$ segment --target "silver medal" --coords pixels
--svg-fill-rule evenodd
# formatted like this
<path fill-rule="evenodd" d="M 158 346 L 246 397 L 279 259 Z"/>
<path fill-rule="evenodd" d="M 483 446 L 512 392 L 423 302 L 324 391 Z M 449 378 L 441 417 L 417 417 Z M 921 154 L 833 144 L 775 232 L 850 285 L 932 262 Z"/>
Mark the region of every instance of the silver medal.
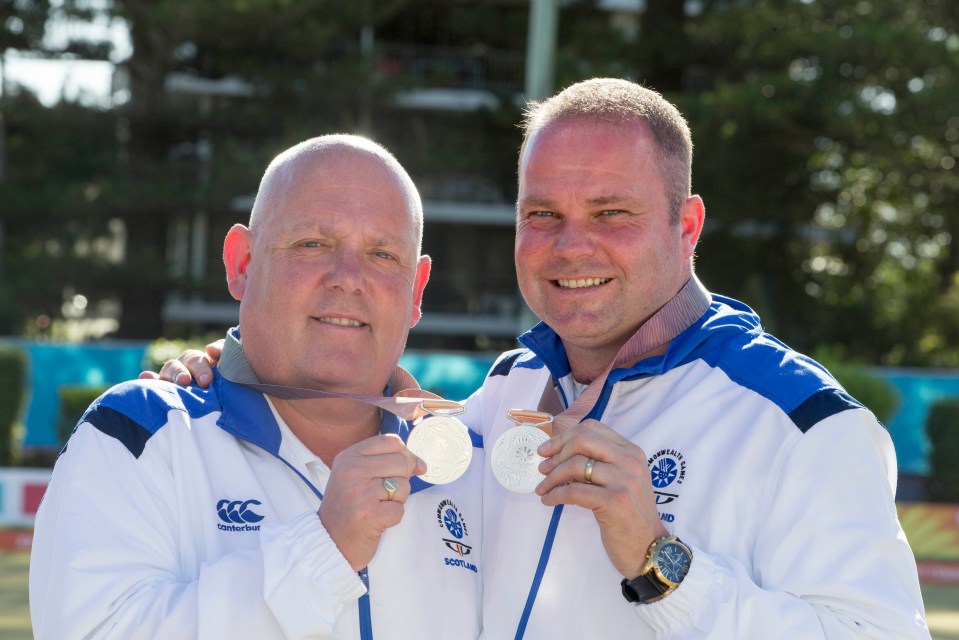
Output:
<path fill-rule="evenodd" d="M 433 415 L 423 419 L 412 428 L 407 443 L 408 449 L 427 463 L 428 471 L 419 478 L 431 484 L 444 484 L 454 481 L 462 475 L 469 465 L 472 457 L 472 442 L 466 426 L 456 418 L 448 415 Z"/>
<path fill-rule="evenodd" d="M 503 487 L 517 493 L 531 493 L 545 477 L 538 469 L 539 464 L 545 459 L 536 452 L 540 445 L 549 440 L 550 436 L 542 429 L 524 425 L 508 428 L 497 440 L 491 454 L 491 463 L 493 474 Z"/>

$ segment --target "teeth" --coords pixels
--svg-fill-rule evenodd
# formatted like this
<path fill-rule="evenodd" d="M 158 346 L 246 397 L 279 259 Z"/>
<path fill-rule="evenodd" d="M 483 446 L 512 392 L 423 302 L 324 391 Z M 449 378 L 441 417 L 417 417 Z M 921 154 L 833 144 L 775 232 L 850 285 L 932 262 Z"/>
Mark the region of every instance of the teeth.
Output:
<path fill-rule="evenodd" d="M 583 279 L 561 279 L 557 280 L 560 287 L 567 288 L 580 288 L 596 286 L 604 284 L 610 280 L 609 278 L 587 278 Z"/>
<path fill-rule="evenodd" d="M 350 319 L 346 318 L 332 317 L 325 317 L 318 319 L 322 322 L 328 323 L 341 326 L 354 327 L 360 327 L 364 323 Z"/>

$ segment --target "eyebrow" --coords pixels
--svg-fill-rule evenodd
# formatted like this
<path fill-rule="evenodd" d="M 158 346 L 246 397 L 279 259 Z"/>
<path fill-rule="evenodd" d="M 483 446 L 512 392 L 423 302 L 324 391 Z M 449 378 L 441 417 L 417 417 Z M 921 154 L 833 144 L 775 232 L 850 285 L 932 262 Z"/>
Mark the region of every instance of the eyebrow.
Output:
<path fill-rule="evenodd" d="M 586 200 L 587 204 L 595 206 L 601 206 L 625 202 L 631 199 L 625 196 L 611 194 L 609 195 L 597 196 Z M 547 208 L 554 206 L 554 201 L 548 198 L 536 197 L 526 197 L 518 202 L 519 207 L 537 206 Z"/>
<path fill-rule="evenodd" d="M 284 233 L 296 235 L 307 232 L 318 233 L 322 235 L 334 237 L 338 234 L 335 225 L 324 224 L 316 221 L 308 221 L 295 224 L 286 229 Z M 378 247 L 386 247 L 403 246 L 410 243 L 401 236 L 394 234 L 389 234 L 379 231 L 371 238 L 371 246 Z"/>

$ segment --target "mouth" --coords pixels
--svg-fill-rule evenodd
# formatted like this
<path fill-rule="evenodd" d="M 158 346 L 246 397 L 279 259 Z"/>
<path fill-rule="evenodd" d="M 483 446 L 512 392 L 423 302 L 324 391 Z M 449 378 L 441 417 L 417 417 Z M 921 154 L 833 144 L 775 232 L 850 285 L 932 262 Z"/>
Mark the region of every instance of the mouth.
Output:
<path fill-rule="evenodd" d="M 351 318 L 335 316 L 326 316 L 320 317 L 313 318 L 319 322 L 343 327 L 358 328 L 368 326 L 367 324 Z"/>
<path fill-rule="evenodd" d="M 612 278 L 581 278 L 577 279 L 558 279 L 554 281 L 560 288 L 569 289 L 575 289 L 595 287 L 603 285 L 610 281 Z"/>

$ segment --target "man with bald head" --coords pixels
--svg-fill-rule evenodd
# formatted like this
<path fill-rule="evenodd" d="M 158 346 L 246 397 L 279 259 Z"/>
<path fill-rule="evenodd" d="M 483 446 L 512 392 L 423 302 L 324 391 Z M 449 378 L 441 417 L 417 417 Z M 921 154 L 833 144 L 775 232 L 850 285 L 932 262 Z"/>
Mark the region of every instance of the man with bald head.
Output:
<path fill-rule="evenodd" d="M 421 255 L 422 205 L 408 174 L 384 148 L 360 137 L 339 135 L 312 139 L 288 149 L 272 162 L 262 179 L 248 227 L 236 224 L 225 237 L 224 255 L 229 291 L 240 303 L 240 326 L 232 331 L 258 383 L 331 392 L 332 397 L 299 399 L 262 393 L 216 374 L 209 388 L 181 388 L 165 382 L 143 380 L 116 386 L 90 406 L 60 457 L 37 518 L 30 577 L 31 614 L 36 637 L 188 638 L 205 637 L 469 638 L 479 635 L 480 573 L 479 523 L 481 455 L 458 481 L 432 486 L 416 478 L 427 466 L 403 445 L 411 425 L 389 412 L 350 396 L 382 397 L 396 391 L 394 373 L 410 329 L 420 319 L 420 301 L 431 270 L 429 257 Z"/>

